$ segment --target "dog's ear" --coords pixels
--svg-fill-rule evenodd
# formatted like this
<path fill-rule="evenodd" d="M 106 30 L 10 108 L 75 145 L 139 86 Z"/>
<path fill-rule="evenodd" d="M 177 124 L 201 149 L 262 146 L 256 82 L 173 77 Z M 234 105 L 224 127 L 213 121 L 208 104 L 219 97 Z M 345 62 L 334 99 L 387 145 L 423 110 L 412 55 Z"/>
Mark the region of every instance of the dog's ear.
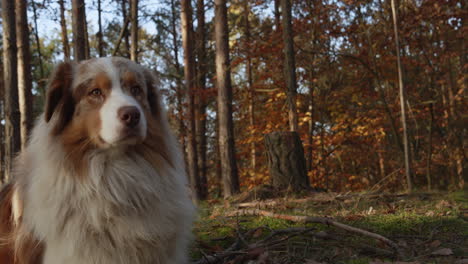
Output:
<path fill-rule="evenodd" d="M 151 111 L 151 112 L 155 117 L 160 111 L 160 99 L 157 91 L 158 81 L 157 79 L 151 70 L 145 68 L 144 71 L 144 76 L 147 88 L 148 94 L 148 100 Z"/>
<path fill-rule="evenodd" d="M 46 122 L 50 122 L 53 117 L 53 123 L 54 121 L 52 132 L 54 134 L 60 133 L 71 119 L 74 111 L 74 105 L 71 88 L 73 77 L 74 64 L 71 62 L 61 62 L 55 69 L 49 80 L 48 87 L 46 93 L 46 101 L 44 115 Z"/>

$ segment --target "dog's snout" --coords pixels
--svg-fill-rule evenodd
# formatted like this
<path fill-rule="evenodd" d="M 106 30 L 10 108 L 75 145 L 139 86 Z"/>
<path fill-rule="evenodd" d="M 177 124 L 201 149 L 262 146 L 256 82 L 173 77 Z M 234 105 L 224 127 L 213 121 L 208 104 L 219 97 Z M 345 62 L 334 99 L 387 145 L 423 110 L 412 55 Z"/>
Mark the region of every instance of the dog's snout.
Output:
<path fill-rule="evenodd" d="M 126 127 L 131 128 L 137 126 L 140 120 L 140 112 L 138 108 L 134 106 L 123 106 L 125 107 L 121 107 L 118 111 L 118 116 L 120 120 Z"/>

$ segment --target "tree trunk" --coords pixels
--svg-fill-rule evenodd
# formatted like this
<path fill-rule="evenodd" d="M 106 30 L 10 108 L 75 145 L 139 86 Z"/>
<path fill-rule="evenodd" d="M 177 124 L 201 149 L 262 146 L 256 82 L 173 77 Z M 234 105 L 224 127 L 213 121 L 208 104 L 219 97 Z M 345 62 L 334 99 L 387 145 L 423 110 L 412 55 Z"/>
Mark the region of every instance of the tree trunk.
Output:
<path fill-rule="evenodd" d="M 218 94 L 219 134 L 219 141 L 221 157 L 221 165 L 223 181 L 224 193 L 225 198 L 232 196 L 240 191 L 235 153 L 234 132 L 232 113 L 232 91 L 230 71 L 229 46 L 228 41 L 228 33 L 227 13 L 226 0 L 215 0 L 215 19 L 214 17 L 215 29 L 216 59 L 216 70 Z"/>
<path fill-rule="evenodd" d="M 255 108 L 254 104 L 255 102 L 254 98 L 255 94 L 253 84 L 252 55 L 250 51 L 251 47 L 250 46 L 251 41 L 250 22 L 249 18 L 250 12 L 249 0 L 244 0 L 244 8 L 245 30 L 245 50 L 247 58 L 246 65 L 247 82 L 249 95 L 249 105 L 248 109 L 249 113 L 249 123 L 251 131 L 254 131 L 255 127 Z M 250 148 L 251 161 L 250 175 L 254 180 L 256 176 L 256 155 L 257 157 L 256 149 L 256 145 L 255 140 L 252 140 Z M 256 136 L 254 132 L 252 136 Z"/>
<path fill-rule="evenodd" d="M 127 0 L 122 0 L 121 5 L 122 12 L 123 26 L 123 35 L 125 46 L 125 54 L 126 58 L 130 58 L 129 49 L 130 51 L 130 44 L 128 30 L 128 24 L 127 19 L 128 21 L 127 14 Z"/>
<path fill-rule="evenodd" d="M 309 181 L 307 173 L 303 147 L 298 133 L 293 131 L 294 132 L 275 132 L 265 135 L 265 146 L 267 153 L 268 165 L 270 173 L 272 186 L 276 189 L 281 190 L 286 190 L 291 189 L 294 191 L 299 191 L 309 188 Z"/>
<path fill-rule="evenodd" d="M 72 26 L 74 46 L 74 60 L 77 61 L 86 60 L 86 35 L 85 28 L 86 24 L 85 15 L 85 5 L 84 0 L 72 0 Z"/>
<path fill-rule="evenodd" d="M 65 15 L 65 9 L 64 2 L 63 0 L 59 0 L 60 11 L 60 15 L 61 35 L 63 47 L 63 50 L 65 59 L 70 59 L 70 48 L 68 38 L 67 28 L 66 24 Z"/>
<path fill-rule="evenodd" d="M 5 180 L 7 181 L 10 179 L 11 175 L 12 164 L 15 153 L 19 151 L 21 146 L 20 121 L 20 114 L 18 102 L 18 90 L 17 67 L 17 49 L 15 23 L 15 2 L 10 0 L 2 0 L 2 16 L 3 38 L 3 63 L 4 85 L 5 89 L 4 93 L 5 111 Z"/>
<path fill-rule="evenodd" d="M 428 138 L 429 136 L 428 143 L 427 157 L 426 166 L 426 173 L 427 187 L 428 191 L 430 191 L 432 187 L 432 177 L 431 173 L 432 159 L 433 129 L 434 115 L 433 104 L 432 101 L 429 105 L 430 116 L 429 125 L 429 133 Z"/>
<path fill-rule="evenodd" d="M 191 187 L 194 195 L 198 201 L 201 197 L 200 192 L 201 187 L 198 172 L 198 166 L 197 147 L 195 135 L 195 113 L 194 90 L 194 67 L 193 44 L 192 12 L 190 0 L 181 0 L 181 15 L 182 35 L 182 39 L 184 51 L 184 70 L 186 90 L 188 96 L 189 126 L 187 148 L 188 163 Z"/>
<path fill-rule="evenodd" d="M 298 120 L 296 106 L 296 86 L 295 63 L 295 59 L 292 27 L 291 18 L 291 4 L 290 0 L 281 0 L 282 21 L 283 31 L 284 53 L 285 57 L 284 72 L 288 93 L 287 92 L 288 112 L 288 117 L 289 121 L 290 131 L 298 131 Z"/>
<path fill-rule="evenodd" d="M 104 57 L 104 45 L 103 41 L 102 24 L 101 17 L 102 11 L 101 4 L 101 0 L 98 0 L 97 5 L 98 3 L 98 31 L 97 35 L 98 49 L 98 53 L 99 57 Z"/>
<path fill-rule="evenodd" d="M 171 29 L 173 48 L 174 60 L 174 64 L 175 70 L 177 74 L 176 85 L 177 85 L 176 90 L 176 96 L 178 116 L 178 133 L 182 148 L 184 152 L 184 159 L 187 164 L 186 143 L 185 139 L 186 135 L 186 129 L 184 121 L 185 120 L 184 116 L 184 109 L 183 105 L 184 101 L 183 99 L 184 89 L 181 78 L 178 76 L 181 72 L 181 67 L 179 61 L 179 50 L 177 24 L 177 20 L 175 0 L 171 0 L 171 11 L 172 15 L 171 20 L 171 25 L 172 31 Z"/>
<path fill-rule="evenodd" d="M 131 42 L 130 55 L 130 59 L 133 61 L 138 62 L 138 0 L 131 0 L 130 6 L 131 10 Z"/>
<path fill-rule="evenodd" d="M 399 38 L 397 25 L 398 23 L 396 12 L 395 4 L 395 0 L 391 0 L 392 13 L 393 21 L 394 33 L 396 49 L 397 57 L 398 76 L 399 82 L 400 103 L 401 109 L 401 119 L 403 131 L 403 139 L 405 162 L 405 171 L 407 183 L 407 189 L 408 193 L 412 192 L 412 183 L 410 162 L 408 140 L 407 126 L 406 115 L 406 104 L 405 91 L 403 81 L 400 53 Z"/>
<path fill-rule="evenodd" d="M 85 42 L 85 57 L 86 59 L 90 59 L 90 49 L 89 38 L 87 22 L 86 17 L 86 12 L 84 10 L 84 24 Z"/>
<path fill-rule="evenodd" d="M 280 3 L 280 0 L 274 0 L 274 10 L 275 24 L 275 28 L 277 32 L 280 29 L 281 23 Z"/>
<path fill-rule="evenodd" d="M 16 16 L 16 28 L 17 36 L 18 58 L 18 96 L 20 115 L 21 149 L 25 149 L 29 131 L 32 126 L 32 88 L 31 65 L 31 58 L 29 40 L 29 31 L 27 17 L 27 0 L 15 0 Z"/>
<path fill-rule="evenodd" d="M 4 126 L 1 122 L 0 125 L 0 142 L 4 143 L 0 145 L 0 183 L 5 183 L 4 162 L 5 157 L 4 152 L 5 143 L 4 134 Z M 4 83 L 3 64 L 3 55 L 0 59 L 0 119 L 4 119 L 4 95 L 5 87 Z"/>
<path fill-rule="evenodd" d="M 45 97 L 45 82 L 42 81 L 45 77 L 44 69 L 42 59 L 41 45 L 38 32 L 38 27 L 37 20 L 38 20 L 36 7 L 36 3 L 32 0 L 33 15 L 34 19 L 34 33 L 37 49 L 37 53 L 39 64 L 40 75 L 40 79 L 38 82 L 39 89 L 41 92 L 43 97 Z"/>
<path fill-rule="evenodd" d="M 307 169 L 308 171 L 312 171 L 313 167 L 313 136 L 315 127 L 314 118 L 314 91 L 313 84 L 311 81 L 309 89 L 309 108 L 310 118 L 308 124 L 308 142 L 309 146 L 307 152 Z"/>
<path fill-rule="evenodd" d="M 197 44 L 196 50 L 198 58 L 197 63 L 197 85 L 198 91 L 195 100 L 197 100 L 196 127 L 198 159 L 198 163 L 200 183 L 201 191 L 200 189 L 201 199 L 206 199 L 208 194 L 207 177 L 206 150 L 207 152 L 206 125 L 206 99 L 204 93 L 206 86 L 207 60 L 206 56 L 205 11 L 205 7 L 204 0 L 197 0 L 197 19 L 198 23 L 196 44 Z"/>

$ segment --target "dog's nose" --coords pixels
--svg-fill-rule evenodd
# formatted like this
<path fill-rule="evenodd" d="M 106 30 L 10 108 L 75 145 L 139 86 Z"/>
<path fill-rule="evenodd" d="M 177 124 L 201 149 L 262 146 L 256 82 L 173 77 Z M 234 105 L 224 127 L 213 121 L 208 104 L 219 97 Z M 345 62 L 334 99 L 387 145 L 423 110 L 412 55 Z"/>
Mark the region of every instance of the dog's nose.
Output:
<path fill-rule="evenodd" d="M 140 112 L 137 107 L 133 106 L 123 106 L 125 107 L 121 107 L 118 111 L 118 116 L 121 121 L 126 127 L 131 128 L 135 127 L 139 122 L 140 118 Z"/>

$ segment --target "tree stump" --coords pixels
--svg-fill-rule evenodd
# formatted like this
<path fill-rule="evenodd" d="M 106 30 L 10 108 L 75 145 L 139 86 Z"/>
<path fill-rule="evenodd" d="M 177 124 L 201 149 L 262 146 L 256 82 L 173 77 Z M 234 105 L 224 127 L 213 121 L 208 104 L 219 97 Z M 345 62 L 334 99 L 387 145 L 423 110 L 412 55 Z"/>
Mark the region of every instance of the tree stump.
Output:
<path fill-rule="evenodd" d="M 297 132 L 274 132 L 265 135 L 264 139 L 267 152 L 267 156 L 272 186 L 276 189 L 281 190 L 290 189 L 297 191 L 308 189 L 310 186 L 306 168 L 306 164 L 304 155 L 304 151 L 301 140 Z"/>

